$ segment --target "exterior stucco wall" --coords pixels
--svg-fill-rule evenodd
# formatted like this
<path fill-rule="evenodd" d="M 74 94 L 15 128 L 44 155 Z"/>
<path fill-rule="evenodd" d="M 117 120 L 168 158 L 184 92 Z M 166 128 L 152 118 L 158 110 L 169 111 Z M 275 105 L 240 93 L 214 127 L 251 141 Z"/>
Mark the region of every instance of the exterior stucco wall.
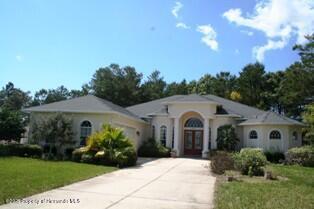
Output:
<path fill-rule="evenodd" d="M 146 131 L 148 126 L 150 125 L 146 124 L 132 120 L 126 117 L 115 114 L 103 114 L 81 113 L 63 113 L 66 117 L 71 118 L 73 122 L 72 126 L 74 134 L 74 139 L 76 142 L 75 147 L 79 146 L 80 142 L 80 126 L 83 121 L 87 120 L 91 122 L 92 126 L 92 133 L 100 130 L 103 124 L 111 124 L 114 126 L 123 128 L 126 136 L 130 138 L 136 147 L 137 148 L 142 141 L 147 135 Z M 31 137 L 34 122 L 41 120 L 46 120 L 55 113 L 47 113 L 33 112 L 30 116 L 30 124 L 29 139 L 33 138 Z"/>
<path fill-rule="evenodd" d="M 261 148 L 266 151 L 275 151 L 286 152 L 289 148 L 297 146 L 301 146 L 301 128 L 288 126 L 286 125 L 249 125 L 243 127 L 243 136 L 244 142 L 243 147 L 257 147 Z M 278 130 L 281 134 L 281 138 L 280 140 L 270 139 L 269 136 L 271 131 L 273 131 L 274 130 Z M 258 139 L 249 139 L 249 134 L 251 130 L 256 130 L 258 134 Z M 298 135 L 298 140 L 293 140 L 292 137 L 292 133 L 293 131 L 297 131 Z"/>
<path fill-rule="evenodd" d="M 173 123 L 173 119 L 172 119 L 167 116 L 156 116 L 152 119 L 151 123 L 154 127 L 155 125 L 155 137 L 154 135 L 155 140 L 160 141 L 160 130 L 161 126 L 165 126 L 167 127 L 166 140 L 166 146 L 171 148 L 172 144 L 172 137 Z"/>
<path fill-rule="evenodd" d="M 216 116 L 214 115 L 216 112 L 216 106 L 215 104 L 201 103 L 189 103 L 183 104 L 179 103 L 177 104 L 169 104 L 168 107 L 169 117 L 173 118 L 180 117 L 187 112 L 193 111 L 198 113 L 204 118 L 213 118 Z"/>

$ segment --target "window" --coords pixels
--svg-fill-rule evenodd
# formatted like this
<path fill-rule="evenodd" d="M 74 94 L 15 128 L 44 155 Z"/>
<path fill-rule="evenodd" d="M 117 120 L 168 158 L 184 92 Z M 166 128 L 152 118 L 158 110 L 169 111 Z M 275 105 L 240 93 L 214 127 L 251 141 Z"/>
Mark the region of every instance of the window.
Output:
<path fill-rule="evenodd" d="M 292 139 L 294 140 L 298 140 L 298 136 L 296 131 L 295 130 L 292 134 Z"/>
<path fill-rule="evenodd" d="M 278 140 L 279 139 L 280 140 L 281 139 L 281 135 L 279 131 L 275 130 L 273 131 L 271 131 L 270 134 L 269 138 L 271 139 Z"/>
<path fill-rule="evenodd" d="M 167 131 L 167 127 L 163 125 L 163 126 L 160 127 L 160 142 L 162 145 L 166 146 Z"/>
<path fill-rule="evenodd" d="M 255 130 L 251 130 L 253 131 L 250 131 L 249 135 L 249 139 L 257 139 L 258 137 L 258 135 L 256 131 Z"/>
<path fill-rule="evenodd" d="M 81 142 L 80 140 L 80 145 L 84 146 L 86 145 L 86 141 L 87 137 L 91 135 L 92 127 L 91 122 L 87 121 L 83 121 L 80 126 L 80 136 Z"/>
<path fill-rule="evenodd" d="M 203 124 L 201 120 L 197 118 L 191 118 L 187 120 L 185 124 L 185 127 L 192 128 L 203 128 Z"/>
<path fill-rule="evenodd" d="M 155 138 L 155 126 L 153 124 L 152 129 L 152 138 Z"/>

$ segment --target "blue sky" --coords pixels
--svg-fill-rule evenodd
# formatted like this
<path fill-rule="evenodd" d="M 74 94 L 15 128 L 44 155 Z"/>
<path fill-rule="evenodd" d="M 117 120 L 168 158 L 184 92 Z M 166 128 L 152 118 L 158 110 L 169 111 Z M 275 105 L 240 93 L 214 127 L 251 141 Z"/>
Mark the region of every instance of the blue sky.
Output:
<path fill-rule="evenodd" d="M 306 32 L 313 32 L 313 3 L 305 0 L 303 4 L 299 4 L 300 0 L 280 0 L 256 1 L 241 0 L 237 1 L 224 0 L 162 1 L 128 0 L 103 1 L 57 0 L 51 1 L 31 0 L 27 1 L 1 0 L 0 5 L 0 86 L 4 86 L 7 82 L 11 81 L 18 87 L 33 93 L 41 88 L 55 88 L 63 84 L 70 89 L 79 89 L 82 84 L 90 81 L 91 77 L 98 68 L 114 63 L 133 66 L 146 77 L 155 69 L 160 70 L 167 82 L 198 79 L 206 73 L 215 74 L 223 70 L 238 74 L 243 66 L 258 59 L 264 63 L 267 71 L 275 71 L 284 69 L 298 59 L 298 55 L 292 51 L 292 47 L 296 42 L 303 43 L 302 34 Z"/>

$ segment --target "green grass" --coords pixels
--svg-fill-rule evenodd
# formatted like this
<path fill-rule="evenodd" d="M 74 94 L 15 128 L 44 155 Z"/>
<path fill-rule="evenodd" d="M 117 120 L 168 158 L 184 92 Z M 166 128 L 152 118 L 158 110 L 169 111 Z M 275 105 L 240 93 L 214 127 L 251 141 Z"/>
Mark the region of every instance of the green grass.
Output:
<path fill-rule="evenodd" d="M 0 205 L 5 203 L 5 200 L 9 198 L 20 198 L 28 196 L 75 182 L 93 177 L 102 174 L 116 170 L 116 168 L 112 167 L 100 166 L 62 161 L 57 162 L 51 161 L 45 161 L 37 159 L 12 157 L 7 157 L 5 158 L 0 158 Z"/>
<path fill-rule="evenodd" d="M 314 168 L 295 166 L 271 165 L 270 167 L 277 175 L 288 178 L 287 180 L 241 182 L 218 183 L 215 198 L 215 208 L 218 209 L 305 209 L 314 208 Z"/>

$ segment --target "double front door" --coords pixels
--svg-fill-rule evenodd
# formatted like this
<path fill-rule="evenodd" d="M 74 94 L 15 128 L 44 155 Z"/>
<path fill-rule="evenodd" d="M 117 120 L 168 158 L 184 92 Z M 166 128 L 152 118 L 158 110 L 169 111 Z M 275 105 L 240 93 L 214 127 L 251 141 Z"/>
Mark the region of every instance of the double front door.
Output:
<path fill-rule="evenodd" d="M 201 155 L 203 144 L 203 130 L 185 130 L 184 133 L 184 154 L 187 155 Z"/>

